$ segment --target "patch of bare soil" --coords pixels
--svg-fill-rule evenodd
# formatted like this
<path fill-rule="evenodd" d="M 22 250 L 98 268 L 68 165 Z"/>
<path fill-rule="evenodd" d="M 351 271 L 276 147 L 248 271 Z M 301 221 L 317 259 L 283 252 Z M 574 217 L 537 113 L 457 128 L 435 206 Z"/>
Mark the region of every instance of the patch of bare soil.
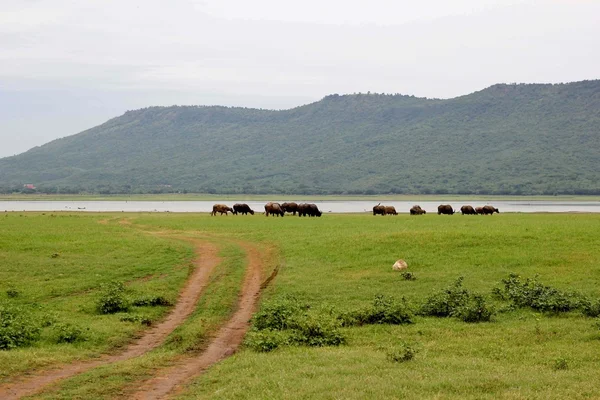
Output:
<path fill-rule="evenodd" d="M 175 394 L 182 389 L 182 385 L 188 382 L 194 377 L 202 373 L 212 365 L 233 354 L 239 347 L 249 327 L 249 321 L 257 306 L 261 288 L 273 278 L 276 271 L 271 275 L 265 284 L 261 285 L 261 279 L 265 254 L 261 254 L 257 248 L 250 244 L 240 243 L 246 252 L 248 265 L 237 310 L 232 317 L 218 332 L 205 351 L 196 356 L 182 359 L 174 365 L 164 369 L 155 377 L 143 384 L 131 398 L 138 399 L 163 399 Z"/>
<path fill-rule="evenodd" d="M 178 326 L 193 312 L 201 294 L 208 283 L 211 273 L 220 262 L 217 246 L 208 242 L 201 242 L 197 240 L 185 239 L 192 241 L 195 245 L 196 258 L 194 262 L 196 267 L 180 293 L 178 300 L 174 308 L 164 320 L 146 332 L 135 342 L 125 348 L 121 353 L 110 356 L 104 356 L 96 360 L 90 361 L 77 362 L 55 369 L 34 373 L 9 384 L 0 386 L 0 399 L 4 400 L 15 399 L 35 394 L 48 385 L 55 383 L 61 380 L 84 372 L 99 366 L 125 360 L 142 355 L 161 344 L 172 331 Z"/>

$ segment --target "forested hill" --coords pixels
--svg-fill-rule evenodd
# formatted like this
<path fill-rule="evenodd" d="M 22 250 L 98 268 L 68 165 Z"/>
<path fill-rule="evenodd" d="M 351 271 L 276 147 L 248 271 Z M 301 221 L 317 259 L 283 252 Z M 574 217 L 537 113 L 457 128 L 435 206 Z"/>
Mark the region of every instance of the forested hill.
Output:
<path fill-rule="evenodd" d="M 128 112 L 103 124 L 73 136 L 59 139 L 16 156 L 0 159 L 0 191 L 22 190 L 24 184 L 34 184 L 38 191 L 124 193 L 172 191 L 222 193 L 274 193 L 313 194 L 328 193 L 371 194 L 375 193 L 600 194 L 600 80 L 563 84 L 499 84 L 469 95 L 447 100 L 424 99 L 411 96 L 374 94 L 330 95 L 318 102 L 288 110 L 278 111 L 212 106 L 154 107 Z"/>

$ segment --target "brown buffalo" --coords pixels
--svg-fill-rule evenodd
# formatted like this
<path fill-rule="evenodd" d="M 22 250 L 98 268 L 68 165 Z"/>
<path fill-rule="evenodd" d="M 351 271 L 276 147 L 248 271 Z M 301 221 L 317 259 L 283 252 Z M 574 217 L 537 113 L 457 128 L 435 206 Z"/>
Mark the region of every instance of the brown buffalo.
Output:
<path fill-rule="evenodd" d="M 281 207 L 282 206 L 278 203 L 270 202 L 264 206 L 265 210 L 265 215 L 267 216 L 271 215 L 275 215 L 284 217 L 284 212 Z"/>
<path fill-rule="evenodd" d="M 378 215 L 378 214 L 382 215 L 386 215 L 386 210 L 385 206 L 380 205 L 380 202 L 379 204 L 373 207 L 373 215 Z"/>
<path fill-rule="evenodd" d="M 482 208 L 482 213 L 485 215 L 493 215 L 494 212 L 499 213 L 499 210 L 490 205 L 487 205 Z"/>
<path fill-rule="evenodd" d="M 483 211 L 483 207 L 476 207 L 475 210 L 477 214 L 481 214 L 485 213 Z"/>
<path fill-rule="evenodd" d="M 299 217 L 305 216 L 314 217 L 312 216 L 319 217 L 323 214 L 322 213 L 315 204 L 305 203 L 301 203 L 303 204 L 298 205 L 298 213 Z"/>
<path fill-rule="evenodd" d="M 211 213 L 212 216 L 215 216 L 218 211 L 221 215 L 225 214 L 226 216 L 228 212 L 232 212 L 233 214 L 234 210 L 233 209 L 229 207 L 224 204 L 215 204 L 214 206 L 213 204 L 213 209 Z"/>
<path fill-rule="evenodd" d="M 233 207 L 233 214 L 236 215 L 239 213 L 245 215 L 249 213 L 254 216 L 254 212 L 247 204 L 243 203 L 235 203 Z"/>
<path fill-rule="evenodd" d="M 421 205 L 414 205 L 410 210 L 410 215 L 419 215 L 426 214 L 426 211 L 419 206 Z"/>
<path fill-rule="evenodd" d="M 385 211 L 386 215 L 397 215 L 397 213 L 394 206 L 385 206 Z"/>
<path fill-rule="evenodd" d="M 442 205 L 438 206 L 438 215 L 444 214 L 449 215 L 453 215 L 455 212 L 452 207 L 451 205 L 445 204 L 446 205 Z"/>
<path fill-rule="evenodd" d="M 464 205 L 461 207 L 461 211 L 462 215 L 476 215 L 477 213 L 473 207 L 469 205 Z"/>
<path fill-rule="evenodd" d="M 286 202 L 282 204 L 281 203 L 281 207 L 284 212 L 293 213 L 291 214 L 296 215 L 296 213 L 298 210 L 298 204 L 294 202 Z"/>

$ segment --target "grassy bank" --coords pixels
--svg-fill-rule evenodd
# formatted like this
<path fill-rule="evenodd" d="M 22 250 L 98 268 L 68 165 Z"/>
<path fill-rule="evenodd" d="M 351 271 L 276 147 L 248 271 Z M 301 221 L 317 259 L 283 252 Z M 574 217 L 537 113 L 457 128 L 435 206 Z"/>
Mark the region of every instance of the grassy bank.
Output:
<path fill-rule="evenodd" d="M 46 355 L 46 363 L 91 355 L 110 350 L 140 329 L 90 312 L 99 284 L 112 279 L 131 281 L 149 274 L 168 273 L 173 285 L 150 287 L 172 297 L 185 276 L 172 272 L 173 265 L 187 266 L 191 250 L 184 244 L 138 234 L 140 226 L 157 231 L 176 231 L 205 235 L 222 244 L 237 239 L 274 246 L 280 252 L 281 270 L 262 298 L 265 305 L 292 296 L 299 304 L 310 305 L 309 312 L 332 317 L 368 307 L 379 294 L 399 301 L 403 296 L 414 311 L 431 296 L 452 285 L 462 275 L 464 288 L 481 294 L 496 312 L 490 322 L 468 323 L 457 318 L 414 315 L 412 325 L 373 324 L 339 327 L 346 343 L 340 346 L 311 347 L 285 344 L 266 354 L 248 347 L 208 370 L 183 392 L 180 398 L 295 398 L 541 398 L 593 398 L 600 390 L 596 372 L 600 357 L 600 329 L 593 318 L 582 315 L 581 309 L 554 313 L 528 307 L 517 307 L 491 294 L 512 273 L 531 278 L 562 292 L 576 292 L 590 299 L 600 299 L 600 214 L 502 214 L 489 217 L 474 216 L 402 215 L 382 219 L 368 215 L 326 215 L 320 218 L 246 216 L 212 217 L 205 214 L 126 214 L 132 225 L 97 224 L 114 216 L 84 215 L 53 217 L 48 215 L 8 213 L 2 220 L 3 228 L 0 238 L 0 275 L 0 301 L 31 307 L 33 313 L 47 313 L 56 308 L 64 320 L 90 327 L 98 339 L 74 345 L 56 345 L 49 339 L 16 350 L 0 351 L 0 364 L 18 366 L 3 375 L 11 377 L 42 363 L 38 354 Z M 222 320 L 231 310 L 241 276 L 241 253 L 231 244 L 222 253 L 231 262 L 190 323 L 179 332 L 182 337 L 141 358 L 98 369 L 63 383 L 58 391 L 48 391 L 47 398 L 85 397 L 102 398 L 124 396 L 156 368 L 171 363 L 175 355 L 200 349 L 203 342 L 193 336 Z M 399 258 L 405 259 L 416 280 L 406 280 L 390 267 Z M 414 350 L 413 358 L 402 363 L 389 356 L 410 349 Z M 118 331 L 117 339 L 102 335 L 102 323 Z M 17 298 L 7 296 L 11 287 L 20 293 Z M 203 313 L 217 313 L 215 320 Z"/>

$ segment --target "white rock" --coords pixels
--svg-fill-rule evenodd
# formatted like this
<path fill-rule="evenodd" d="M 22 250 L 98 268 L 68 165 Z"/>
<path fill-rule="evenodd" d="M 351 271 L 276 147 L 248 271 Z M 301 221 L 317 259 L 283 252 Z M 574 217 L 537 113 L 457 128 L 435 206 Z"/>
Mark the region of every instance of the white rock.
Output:
<path fill-rule="evenodd" d="M 396 271 L 400 271 L 408 268 L 408 266 L 405 260 L 400 259 L 396 261 L 392 268 Z"/>

